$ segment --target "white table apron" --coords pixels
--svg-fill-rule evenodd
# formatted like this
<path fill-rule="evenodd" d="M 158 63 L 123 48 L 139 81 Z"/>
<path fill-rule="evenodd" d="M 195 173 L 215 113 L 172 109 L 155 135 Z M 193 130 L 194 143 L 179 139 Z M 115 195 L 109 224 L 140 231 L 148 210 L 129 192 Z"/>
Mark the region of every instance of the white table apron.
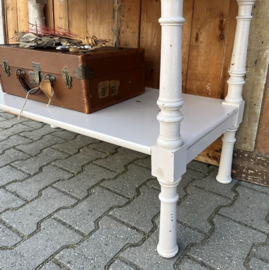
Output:
<path fill-rule="evenodd" d="M 161 187 L 160 197 L 161 202 L 159 243 L 157 249 L 160 255 L 167 258 L 175 256 L 178 251 L 176 235 L 176 225 L 177 221 L 176 208 L 178 198 L 177 191 L 177 186 L 186 170 L 186 165 L 215 140 L 224 133 L 223 146 L 219 171 L 217 180 L 222 183 L 229 183 L 231 179 L 231 166 L 235 134 L 242 120 L 244 105 L 242 97 L 242 89 L 245 82 L 247 50 L 251 13 L 255 0 L 237 0 L 239 7 L 239 14 L 237 18 L 237 27 L 231 64 L 228 94 L 224 102 L 216 99 L 187 95 L 182 94 L 182 60 L 181 51 L 182 43 L 181 39 L 184 20 L 182 16 L 183 10 L 183 0 L 161 0 L 162 16 L 159 20 L 162 28 L 161 70 L 160 79 L 160 92 L 153 89 L 147 89 L 145 94 L 89 115 L 53 106 L 47 107 L 43 104 L 29 99 L 22 115 L 25 117 L 118 145 L 147 154 L 152 155 L 152 175 L 157 177 Z M 23 104 L 24 99 L 6 94 L 0 92 L 0 108 L 7 112 L 18 114 Z"/>

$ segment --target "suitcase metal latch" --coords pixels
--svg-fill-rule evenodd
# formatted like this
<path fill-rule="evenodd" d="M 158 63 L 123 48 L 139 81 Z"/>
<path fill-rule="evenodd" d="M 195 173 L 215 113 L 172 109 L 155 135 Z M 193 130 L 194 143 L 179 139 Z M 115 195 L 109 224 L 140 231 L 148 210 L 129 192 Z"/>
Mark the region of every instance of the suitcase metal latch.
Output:
<path fill-rule="evenodd" d="M 62 70 L 63 81 L 64 79 L 65 84 L 67 87 L 67 88 L 71 89 L 72 87 L 72 78 L 69 71 L 67 67 L 63 67 L 65 68 Z"/>
<path fill-rule="evenodd" d="M 3 69 L 7 76 L 10 76 L 10 68 L 7 61 L 5 57 L 3 57 L 2 61 L 2 65 Z"/>
<path fill-rule="evenodd" d="M 86 66 L 84 65 L 83 65 L 79 67 L 73 71 L 74 75 L 76 78 L 81 80 L 88 79 L 92 78 L 94 74 L 94 71 Z"/>
<path fill-rule="evenodd" d="M 30 71 L 29 74 L 30 80 L 30 84 L 37 85 L 39 85 L 42 79 L 41 68 L 40 64 L 38 63 L 33 62 L 32 64 L 34 71 Z"/>

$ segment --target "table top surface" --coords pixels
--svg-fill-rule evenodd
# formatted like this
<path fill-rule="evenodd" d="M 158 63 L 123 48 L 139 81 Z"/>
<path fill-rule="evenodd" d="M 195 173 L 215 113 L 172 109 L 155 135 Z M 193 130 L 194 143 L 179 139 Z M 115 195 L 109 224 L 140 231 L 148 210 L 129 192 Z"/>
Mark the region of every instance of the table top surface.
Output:
<path fill-rule="evenodd" d="M 47 107 L 46 104 L 35 101 L 28 100 L 21 116 L 39 121 L 78 133 L 147 154 L 151 154 L 151 147 L 155 145 L 159 134 L 159 123 L 156 117 L 160 110 L 156 103 L 159 94 L 159 90 L 147 88 L 145 94 L 141 95 L 120 103 L 90 114 L 86 114 L 54 106 Z M 183 93 L 184 105 L 181 110 L 184 116 L 184 119 L 181 124 L 181 135 L 184 142 L 190 147 L 207 134 L 236 112 L 235 108 L 222 106 L 222 100 L 184 94 Z M 25 99 L 0 92 L 0 109 L 15 114 L 19 114 Z"/>

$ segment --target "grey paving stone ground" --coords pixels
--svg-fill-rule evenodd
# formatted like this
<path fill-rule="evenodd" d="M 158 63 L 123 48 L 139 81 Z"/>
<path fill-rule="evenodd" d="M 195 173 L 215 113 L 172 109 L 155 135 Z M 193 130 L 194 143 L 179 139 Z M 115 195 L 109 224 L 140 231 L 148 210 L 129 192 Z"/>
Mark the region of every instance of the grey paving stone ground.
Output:
<path fill-rule="evenodd" d="M 114 179 L 110 179 L 106 181 L 103 182 L 102 185 L 103 186 L 110 189 L 111 190 L 121 194 L 129 198 L 133 197 L 137 194 L 137 190 L 136 189 L 145 182 L 151 178 L 153 178 L 149 170 L 133 164 L 132 164 L 128 166 L 128 171 L 122 174 L 118 177 Z"/>
<path fill-rule="evenodd" d="M 63 159 L 67 157 L 67 155 L 63 153 L 51 148 L 47 148 L 41 153 L 33 157 L 27 159 L 28 155 L 20 153 L 20 156 L 22 156 L 24 160 L 22 161 L 17 161 L 12 163 L 13 166 L 27 173 L 32 174 L 36 173 L 40 170 L 40 166 L 41 167 L 59 159 Z M 14 158 L 15 153 L 11 153 L 8 155 L 12 155 Z"/>
<path fill-rule="evenodd" d="M 174 259 L 163 259 L 157 253 L 159 214 L 159 198 L 160 186 L 157 180 L 151 176 L 151 160 L 149 156 L 57 128 L 53 129 L 48 125 L 28 120 L 18 121 L 15 116 L 0 112 L 0 270 L 32 270 L 36 269 L 51 270 L 86 270 L 90 269 L 129 270 L 180 270 L 269 270 L 269 188 L 259 186 L 235 180 L 230 185 L 222 185 L 215 181 L 217 171 L 216 167 L 194 161 L 188 164 L 188 169 L 178 187 L 179 201 L 177 209 L 178 215 L 177 233 L 179 248 L 179 252 Z"/>
<path fill-rule="evenodd" d="M 253 183 L 244 182 L 240 182 L 240 185 L 246 187 L 250 188 L 257 191 L 268 194 L 269 196 L 269 187 L 262 186 L 251 184 Z"/>
<path fill-rule="evenodd" d="M 64 140 L 55 136 L 52 136 L 51 134 L 47 134 L 49 135 L 46 135 L 39 140 L 31 143 L 20 143 L 22 144 L 16 147 L 16 148 L 21 150 L 31 155 L 36 155 L 40 153 L 40 151 L 44 149 L 45 148 L 49 147 L 58 143 L 64 142 Z"/>
<path fill-rule="evenodd" d="M 29 140 L 21 136 L 17 135 L 13 135 L 13 136 L 8 137 L 5 141 L 0 144 L 0 153 L 2 153 L 4 151 L 17 145 L 21 146 L 20 145 L 28 144 L 32 142 L 32 140 Z"/>
<path fill-rule="evenodd" d="M 53 253 L 67 245 L 73 244 L 77 242 L 81 239 L 81 236 L 72 231 L 59 223 L 51 219 L 49 219 L 43 223 L 40 231 L 32 237 L 27 240 L 23 242 L 15 248 L 11 250 L 0 250 L 0 266 L 2 269 L 13 270 L 24 270 L 35 269 L 50 257 Z"/>
<path fill-rule="evenodd" d="M 122 206 L 128 201 L 124 198 L 116 194 L 102 188 L 96 187 L 91 192 L 88 198 L 83 201 L 72 209 L 66 209 L 62 210 L 55 214 L 56 217 L 71 225 L 75 228 L 88 235 L 95 227 L 94 222 L 107 211 L 113 207 Z"/>
<path fill-rule="evenodd" d="M 215 193 L 220 195 L 221 196 L 225 196 L 229 198 L 233 198 L 236 194 L 233 190 L 233 189 L 235 185 L 238 181 L 237 180 L 233 180 L 230 184 L 226 184 L 224 185 L 216 181 L 215 181 L 217 174 L 217 170 L 215 170 L 212 172 L 206 177 L 205 178 L 197 177 L 194 183 L 192 184 L 194 185 L 201 188 Z"/>
<path fill-rule="evenodd" d="M 248 228 L 240 224 L 233 221 L 217 215 L 214 219 L 215 229 L 211 236 L 203 245 L 199 245 L 194 247 L 190 250 L 190 254 L 198 260 L 202 260 L 207 264 L 214 268 L 218 268 L 228 270 L 241 270 L 245 269 L 244 262 L 245 261 L 253 243 L 257 243 L 262 242 L 266 240 L 266 235 Z"/>
<path fill-rule="evenodd" d="M 265 262 L 260 260 L 256 258 L 252 258 L 249 264 L 250 269 L 253 270 L 265 270 L 269 269 L 269 262 Z"/>
<path fill-rule="evenodd" d="M 145 157 L 145 155 L 125 148 L 120 148 L 116 154 L 114 155 L 112 155 L 105 159 L 96 161 L 95 164 L 105 167 L 117 172 L 123 172 L 125 169 L 125 165 L 132 161 L 133 161 L 138 158 Z"/>
<path fill-rule="evenodd" d="M 116 148 L 117 150 L 118 146 L 104 142 L 101 142 L 97 143 L 89 145 L 90 148 L 103 152 L 107 154 L 115 154 L 116 152 Z"/>
<path fill-rule="evenodd" d="M 87 147 L 83 147 L 79 152 L 63 160 L 58 160 L 53 163 L 53 164 L 58 166 L 70 172 L 74 172 L 75 173 L 79 172 L 82 168 L 82 166 L 98 158 L 104 158 L 105 156 L 104 154 L 94 150 Z"/>
<path fill-rule="evenodd" d="M 52 147 L 67 153 L 71 155 L 78 153 L 78 150 L 83 147 L 88 145 L 91 143 L 97 142 L 97 140 L 87 137 L 81 135 L 77 135 L 76 138 L 70 141 L 69 139 L 69 141 L 62 143 L 58 143 Z"/>
<path fill-rule="evenodd" d="M 0 189 L 0 213 L 10 208 L 18 207 L 25 203 L 25 201 L 24 201 L 10 193 L 4 189 Z"/>
<path fill-rule="evenodd" d="M 114 254 L 116 254 L 125 246 L 129 243 L 131 244 L 138 242 L 142 239 L 142 235 L 135 231 L 105 216 L 99 223 L 100 229 L 84 242 L 80 246 L 73 249 L 65 249 L 56 257 L 61 261 L 68 266 L 74 269 L 81 270 L 88 269 L 92 269 L 96 270 L 100 269 L 104 269 L 108 261 L 114 257 Z"/>
<path fill-rule="evenodd" d="M 75 196 L 81 199 L 86 196 L 88 195 L 88 190 L 92 187 L 100 182 L 105 179 L 110 179 L 116 175 L 116 173 L 110 171 L 103 168 L 101 168 L 93 164 L 89 164 L 89 165 L 85 167 L 84 171 L 68 180 L 59 182 L 53 185 L 53 186 L 58 188 L 63 191 Z"/>
<path fill-rule="evenodd" d="M 16 134 L 22 134 L 22 132 L 32 130 L 34 129 L 22 124 L 17 124 L 10 127 L 11 128 L 1 130 L 1 132 L 0 141 L 4 143 L 3 141 L 7 139 L 9 137 Z M 1 123 L 3 123 L 2 121 Z M 30 139 L 29 137 L 28 139 Z"/>
<path fill-rule="evenodd" d="M 40 128 L 36 129 L 35 130 L 30 132 L 28 131 L 26 131 L 21 133 L 19 133 L 23 136 L 29 139 L 34 140 L 38 140 L 42 139 L 42 137 L 48 134 L 50 134 L 54 131 L 49 125 L 45 125 Z"/>
<path fill-rule="evenodd" d="M 25 125 L 31 128 L 32 129 L 38 129 L 45 125 L 44 123 L 34 121 L 28 120 L 24 122 L 23 121 L 23 125 Z"/>
<path fill-rule="evenodd" d="M 44 270 L 59 270 L 63 269 L 61 268 L 54 263 L 52 262 L 50 262 L 48 263 L 41 268 L 39 269 Z"/>
<path fill-rule="evenodd" d="M 5 120 L 7 119 L 5 118 L 1 115 L 0 116 L 0 122 L 1 122 Z"/>
<path fill-rule="evenodd" d="M 150 156 L 146 156 L 146 158 L 139 159 L 134 162 L 134 163 L 145 167 L 151 169 L 151 158 Z"/>
<path fill-rule="evenodd" d="M 0 128 L 5 129 L 10 128 L 14 125 L 18 124 L 18 119 L 14 117 L 15 118 L 12 118 L 8 121 L 1 121 L 0 124 Z M 27 119 L 21 118 L 20 123 L 23 123 L 28 121 Z"/>
<path fill-rule="evenodd" d="M 109 270 L 132 270 L 135 269 L 130 266 L 119 260 L 115 261 L 110 267 Z"/>
<path fill-rule="evenodd" d="M 20 241 L 21 239 L 21 237 L 20 237 L 4 226 L 5 225 L 0 224 L 0 248 L 7 247 L 14 245 Z"/>
<path fill-rule="evenodd" d="M 7 150 L 2 154 L 1 155 L 0 163 L 0 167 L 10 164 L 15 161 L 20 164 L 24 162 L 23 161 L 31 157 L 27 154 L 17 150 L 13 148 Z M 16 161 L 16 160 L 20 160 L 21 161 Z"/>
<path fill-rule="evenodd" d="M 11 119 L 16 117 L 16 115 L 12 114 L 8 114 L 1 110 L 0 111 L 0 116 L 1 116 L 7 120 L 7 119 Z"/>
<path fill-rule="evenodd" d="M 208 270 L 210 269 L 205 266 L 193 261 L 194 260 L 184 258 L 176 268 L 178 270 Z"/>
<path fill-rule="evenodd" d="M 64 180 L 72 176 L 72 175 L 62 170 L 51 165 L 47 165 L 49 166 L 43 167 L 41 172 L 31 177 L 30 177 L 26 180 L 21 182 L 11 183 L 12 184 L 6 186 L 7 190 L 15 192 L 19 195 L 28 200 L 30 200 L 38 196 L 38 193 L 47 186 L 60 180 Z"/>
<path fill-rule="evenodd" d="M 67 130 L 59 129 L 61 128 L 57 128 L 52 130 L 55 131 L 51 134 L 54 136 L 64 139 L 69 140 L 67 141 L 74 139 L 78 134 L 75 133 Z"/>
<path fill-rule="evenodd" d="M 127 249 L 121 256 L 123 258 L 134 263 L 142 269 L 149 270 L 154 270 L 173 269 L 173 265 L 175 264 L 179 257 L 179 256 L 183 254 L 186 248 L 190 243 L 194 243 L 202 241 L 204 236 L 197 232 L 187 227 L 182 226 L 178 224 L 177 231 L 179 242 L 179 251 L 178 255 L 174 258 L 168 260 L 162 258 L 157 254 L 156 247 L 158 243 L 158 230 L 155 230 L 153 234 L 140 246 Z"/>
<path fill-rule="evenodd" d="M 237 221 L 239 221 L 243 223 L 265 232 L 269 234 L 269 226 L 268 219 L 266 220 L 268 213 L 269 200 L 269 196 L 251 189 L 243 187 L 239 187 L 236 189 L 239 194 L 238 198 L 232 207 L 224 208 L 220 209 L 220 213 L 224 215 L 232 218 Z M 251 199 L 251 203 L 247 202 Z"/>
<path fill-rule="evenodd" d="M 43 191 L 41 196 L 35 200 L 16 210 L 10 210 L 1 215 L 2 219 L 21 232 L 26 235 L 30 234 L 37 229 L 38 222 L 58 209 L 64 207 L 71 206 L 77 201 L 49 187 Z"/>
<path fill-rule="evenodd" d="M 111 214 L 124 222 L 126 222 L 139 229 L 145 232 L 149 232 L 154 227 L 151 221 L 154 217 L 159 211 L 160 203 L 158 197 L 159 192 L 145 186 L 140 189 L 141 194 L 136 198 L 128 205 L 122 208 L 118 208 L 111 211 Z"/>
<path fill-rule="evenodd" d="M 262 259 L 267 260 L 269 263 L 269 243 L 268 243 L 266 244 L 265 244 L 256 248 L 255 251 L 255 255 Z"/>
<path fill-rule="evenodd" d="M 193 161 L 187 165 L 187 167 L 193 170 L 201 172 L 205 174 L 207 174 L 213 171 L 214 171 L 214 167 L 210 165 L 201 163 L 202 162 L 195 161 Z"/>
<path fill-rule="evenodd" d="M 14 181 L 21 180 L 27 177 L 28 175 L 10 166 L 7 166 L 0 168 L 0 186 L 2 186 L 6 184 Z M 3 158 L 3 156 L 0 157 Z"/>
<path fill-rule="evenodd" d="M 198 188 L 192 185 L 188 190 L 189 194 L 187 198 L 178 206 L 177 214 L 180 221 L 184 223 L 205 233 L 208 233 L 212 226 L 208 220 L 215 210 L 218 207 L 222 205 L 228 204 L 229 200 L 217 195 Z"/>

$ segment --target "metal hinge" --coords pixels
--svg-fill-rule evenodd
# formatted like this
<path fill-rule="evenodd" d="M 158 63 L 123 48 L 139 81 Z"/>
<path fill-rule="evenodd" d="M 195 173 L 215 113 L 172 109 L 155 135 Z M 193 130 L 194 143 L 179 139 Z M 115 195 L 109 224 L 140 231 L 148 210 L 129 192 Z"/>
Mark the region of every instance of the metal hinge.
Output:
<path fill-rule="evenodd" d="M 10 68 L 8 64 L 8 62 L 4 56 L 2 60 L 2 65 L 3 69 L 7 76 L 10 76 Z"/>
<path fill-rule="evenodd" d="M 94 74 L 94 71 L 93 70 L 89 68 L 84 65 L 83 65 L 79 67 L 73 71 L 74 75 L 76 78 L 81 80 L 88 79 L 92 78 Z"/>
<path fill-rule="evenodd" d="M 63 67 L 65 68 L 62 70 L 62 76 L 66 86 L 67 86 L 67 88 L 71 89 L 72 87 L 72 78 L 69 71 L 67 67 Z"/>

